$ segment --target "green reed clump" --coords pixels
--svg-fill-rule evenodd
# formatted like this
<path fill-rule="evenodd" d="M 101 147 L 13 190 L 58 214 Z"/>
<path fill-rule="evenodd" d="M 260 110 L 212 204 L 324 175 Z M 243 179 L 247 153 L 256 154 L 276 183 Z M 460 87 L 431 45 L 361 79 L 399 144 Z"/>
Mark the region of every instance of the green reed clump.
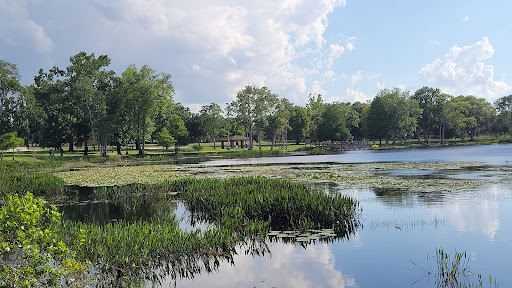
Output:
<path fill-rule="evenodd" d="M 191 277 L 202 270 L 201 261 L 207 271 L 219 263 L 218 258 L 231 259 L 236 246 L 240 239 L 234 239 L 230 231 L 215 229 L 209 229 L 205 231 L 196 230 L 187 232 L 180 230 L 177 222 L 173 219 L 164 220 L 152 219 L 148 221 L 139 221 L 130 223 L 122 221 L 101 226 L 97 225 L 72 222 L 66 222 L 63 229 L 69 233 L 69 241 L 73 243 L 71 247 L 76 248 L 77 252 L 76 258 L 90 260 L 102 274 L 102 283 L 114 283 L 118 281 L 125 281 L 129 283 L 134 279 L 158 280 L 158 274 L 168 274 L 174 277 Z M 83 234 L 88 235 L 84 240 L 76 241 Z"/>
<path fill-rule="evenodd" d="M 136 195 L 143 198 L 149 195 L 167 195 L 164 199 L 169 199 L 177 195 L 197 217 L 215 222 L 221 227 L 225 227 L 244 234 L 255 235 L 265 233 L 268 229 L 277 230 L 305 230 L 312 229 L 333 228 L 342 236 L 350 234 L 358 224 L 357 215 L 357 203 L 349 197 L 338 195 L 333 196 L 311 189 L 307 185 L 283 179 L 272 179 L 261 177 L 239 177 L 227 179 L 193 178 L 184 178 L 172 180 L 157 184 L 134 184 L 99 188 L 95 191 L 95 195 L 101 198 L 116 202 L 122 201 L 123 197 Z"/>
<path fill-rule="evenodd" d="M 436 250 L 436 258 L 437 266 L 436 283 L 437 287 L 462 288 L 467 288 L 471 287 L 480 288 L 485 288 L 481 274 L 476 275 L 476 283 L 474 278 L 475 274 L 470 271 L 469 264 L 470 257 L 468 256 L 466 252 L 456 252 L 453 256 L 445 252 L 441 247 Z M 496 280 L 493 285 L 492 277 L 489 277 L 489 287 L 493 286 L 497 287 Z"/>
<path fill-rule="evenodd" d="M 219 222 L 223 225 L 234 226 L 240 225 L 254 229 L 265 228 L 263 222 L 267 222 L 270 229 L 277 230 L 284 230 L 288 229 L 301 230 L 329 228 L 335 228 L 337 233 L 347 235 L 352 232 L 357 224 L 357 203 L 349 197 L 339 195 L 331 196 L 321 192 L 313 190 L 304 184 L 282 179 L 272 179 L 260 177 L 240 177 L 223 180 L 215 179 L 184 178 L 169 181 L 163 184 L 173 191 L 181 191 L 183 200 L 191 211 L 198 213 L 206 218 Z"/>
<path fill-rule="evenodd" d="M 16 193 L 20 194 L 31 193 L 37 195 L 47 195 L 51 194 L 53 195 L 62 193 L 65 189 L 65 184 L 62 179 L 53 175 L 46 174 L 26 173 L 16 173 L 8 173 L 0 174 L 0 194 Z"/>

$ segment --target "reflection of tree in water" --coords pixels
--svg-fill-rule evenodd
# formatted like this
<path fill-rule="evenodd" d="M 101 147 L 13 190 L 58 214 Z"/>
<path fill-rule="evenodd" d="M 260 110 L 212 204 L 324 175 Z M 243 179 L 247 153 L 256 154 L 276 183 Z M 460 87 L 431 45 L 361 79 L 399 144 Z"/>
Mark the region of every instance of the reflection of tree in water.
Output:
<path fill-rule="evenodd" d="M 102 197 L 95 196 L 94 191 L 95 187 L 72 187 L 67 195 L 69 196 L 59 202 L 60 209 L 66 219 L 88 223 L 103 225 L 109 222 L 123 220 L 129 222 L 141 220 L 147 220 L 153 217 L 161 219 L 170 219 L 176 210 L 177 205 L 177 201 L 169 201 L 168 197 L 162 194 L 127 195 L 113 199 L 106 199 Z"/>

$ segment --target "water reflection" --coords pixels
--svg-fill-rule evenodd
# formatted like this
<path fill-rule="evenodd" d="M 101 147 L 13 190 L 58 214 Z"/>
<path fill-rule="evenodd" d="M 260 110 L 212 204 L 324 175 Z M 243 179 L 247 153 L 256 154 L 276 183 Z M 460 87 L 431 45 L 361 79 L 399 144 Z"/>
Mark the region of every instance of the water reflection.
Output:
<path fill-rule="evenodd" d="M 246 257 L 242 252 L 234 256 L 233 260 L 236 265 L 220 265 L 218 273 L 197 275 L 192 281 L 184 280 L 176 281 L 176 287 L 358 287 L 353 276 L 343 274 L 336 268 L 336 259 L 332 251 L 332 245 L 326 244 L 318 244 L 310 246 L 306 249 L 299 246 L 274 241 L 269 247 L 272 254 L 264 257 Z M 167 279 L 163 284 L 164 287 L 175 285 L 174 279 Z"/>
<path fill-rule="evenodd" d="M 70 220 L 101 225 L 111 222 L 122 220 L 129 222 L 154 218 L 163 219 L 170 219 L 175 216 L 178 205 L 177 201 L 162 201 L 161 196 L 148 194 L 142 195 L 121 197 L 117 198 L 115 202 L 95 197 L 94 192 L 95 187 L 76 187 L 70 187 L 67 196 L 54 202 L 59 203 L 58 206 L 64 217 Z"/>

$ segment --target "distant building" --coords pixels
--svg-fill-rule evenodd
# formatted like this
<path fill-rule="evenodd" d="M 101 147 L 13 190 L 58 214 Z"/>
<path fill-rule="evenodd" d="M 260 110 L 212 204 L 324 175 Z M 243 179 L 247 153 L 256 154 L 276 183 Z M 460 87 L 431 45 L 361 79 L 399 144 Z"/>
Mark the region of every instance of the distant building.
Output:
<path fill-rule="evenodd" d="M 247 147 L 247 146 L 249 139 L 248 137 L 239 135 L 235 135 L 227 138 L 221 138 L 217 140 L 220 142 L 221 142 L 221 148 L 224 149 L 225 149 L 224 142 L 228 142 L 229 143 L 229 147 L 227 148 L 243 148 Z"/>

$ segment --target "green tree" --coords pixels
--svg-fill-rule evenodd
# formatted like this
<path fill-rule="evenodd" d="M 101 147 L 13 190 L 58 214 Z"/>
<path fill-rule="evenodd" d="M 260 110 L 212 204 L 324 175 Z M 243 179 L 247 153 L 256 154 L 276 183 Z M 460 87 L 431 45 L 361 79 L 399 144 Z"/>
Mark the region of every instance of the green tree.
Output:
<path fill-rule="evenodd" d="M 104 55 L 97 57 L 93 53 L 88 56 L 85 52 L 81 52 L 69 58 L 71 65 L 67 67 L 66 75 L 67 77 L 66 82 L 69 88 L 67 91 L 70 95 L 74 109 L 76 121 L 74 124 L 74 134 L 69 141 L 69 150 L 73 151 L 74 142 L 81 136 L 84 140 L 85 146 L 84 154 L 87 155 L 88 151 L 87 144 L 90 132 L 95 143 L 99 145 L 100 155 L 105 156 L 107 143 L 109 139 L 109 129 L 101 129 L 103 135 L 97 135 L 100 129 L 99 128 L 106 120 L 106 98 L 112 87 L 109 78 L 115 75 L 113 71 L 106 71 L 105 68 L 109 66 L 111 61 L 108 56 Z"/>
<path fill-rule="evenodd" d="M 430 139 L 429 135 L 433 134 L 433 131 L 437 129 L 437 130 L 442 129 L 442 122 L 438 120 L 442 117 L 443 107 L 446 102 L 445 98 L 441 92 L 440 89 L 427 87 L 422 87 L 415 92 L 411 97 L 417 101 L 420 109 L 422 109 L 421 117 L 419 118 L 418 123 L 419 128 L 418 133 L 418 142 L 420 139 L 420 132 L 424 132 L 424 141 L 428 143 Z M 439 134 L 442 135 L 441 131 Z"/>
<path fill-rule="evenodd" d="M 371 103 L 366 118 L 365 129 L 368 138 L 373 140 L 378 139 L 381 146 L 383 139 L 388 139 L 393 135 L 392 126 L 388 117 L 384 99 L 381 95 L 377 95 Z"/>
<path fill-rule="evenodd" d="M 216 138 L 218 137 L 221 127 L 223 119 L 222 114 L 222 110 L 220 106 L 214 102 L 209 105 L 204 105 L 200 111 L 200 120 L 201 126 L 207 138 L 213 138 L 214 148 L 216 150 Z"/>
<path fill-rule="evenodd" d="M 464 97 L 464 101 L 468 103 L 468 116 L 474 118 L 475 120 L 472 126 L 467 126 L 467 133 L 472 141 L 474 137 L 478 137 L 479 134 L 483 131 L 489 131 L 491 128 L 496 115 L 496 111 L 492 105 L 483 98 L 479 98 L 470 95 Z"/>
<path fill-rule="evenodd" d="M 0 119 L 5 109 L 6 104 L 10 101 L 12 101 L 11 97 L 20 92 L 23 86 L 20 83 L 20 77 L 19 72 L 16 65 L 5 61 L 0 59 Z"/>
<path fill-rule="evenodd" d="M 277 136 L 280 136 L 282 147 L 286 148 L 289 127 L 289 123 L 290 117 L 293 111 L 293 105 L 287 98 L 283 98 L 278 101 L 276 107 L 272 113 L 266 117 L 268 126 L 266 127 L 268 131 L 269 135 L 272 140 L 271 151 L 275 145 L 276 147 L 277 140 Z"/>
<path fill-rule="evenodd" d="M 447 126 L 454 131 L 455 135 L 460 137 L 463 142 L 467 134 L 468 127 L 474 127 L 476 124 L 476 119 L 472 116 L 469 115 L 470 104 L 465 100 L 464 96 L 459 96 L 451 99 L 445 106 L 445 111 Z"/>
<path fill-rule="evenodd" d="M 363 110 L 369 105 L 368 103 L 354 102 L 354 103 L 350 105 L 352 112 L 348 122 L 351 124 L 349 128 L 351 135 L 356 139 L 362 139 L 363 137 L 363 124 L 362 119 Z"/>
<path fill-rule="evenodd" d="M 159 144 L 160 145 L 164 147 L 167 151 L 169 147 L 174 145 L 176 141 L 174 139 L 170 134 L 168 130 L 164 127 L 157 135 L 157 140 Z"/>
<path fill-rule="evenodd" d="M 396 144 L 396 136 L 400 137 L 401 142 L 406 139 L 406 134 L 415 131 L 417 124 L 417 120 L 422 112 L 418 105 L 418 102 L 414 99 L 410 98 L 408 91 L 402 91 L 398 88 L 391 90 L 385 89 L 380 92 L 379 95 L 384 101 L 384 105 L 389 124 L 393 134 L 393 144 Z"/>
<path fill-rule="evenodd" d="M 277 95 L 272 93 L 267 87 L 258 88 L 254 86 L 247 86 L 238 92 L 235 100 L 230 103 L 230 110 L 237 119 L 246 127 L 249 138 L 249 150 L 253 150 L 253 129 L 256 123 L 259 123 L 258 136 L 260 136 L 265 118 L 269 113 L 271 109 L 275 109 L 275 105 L 277 102 Z"/>
<path fill-rule="evenodd" d="M 170 81 L 171 77 L 169 74 L 161 73 L 157 73 L 147 65 L 138 70 L 135 65 L 130 65 L 122 74 L 121 86 L 129 108 L 129 118 L 132 124 L 132 128 L 135 132 L 136 147 L 140 155 L 144 155 L 144 150 L 146 135 L 150 133 L 153 122 L 153 118 L 156 114 L 158 105 L 170 101 L 174 93 L 174 89 Z"/>
<path fill-rule="evenodd" d="M 289 124 L 291 129 L 288 135 L 295 140 L 298 146 L 300 140 L 307 136 L 309 129 L 310 118 L 308 116 L 306 108 L 299 106 L 295 106 L 290 117 Z"/>
<path fill-rule="evenodd" d="M 323 102 L 322 96 L 319 94 L 315 97 L 310 93 L 308 102 L 306 105 L 307 112 L 310 119 L 309 130 L 308 135 L 316 142 L 317 129 L 321 121 L 322 121 L 321 116 L 325 109 L 325 105 Z"/>
<path fill-rule="evenodd" d="M 326 104 L 325 109 L 321 117 L 322 120 L 319 125 L 317 129 L 317 139 L 321 141 L 331 140 L 334 141 L 346 141 L 350 136 L 350 132 L 347 126 L 347 122 L 352 112 L 349 106 L 343 103 L 334 103 L 332 104 Z"/>
<path fill-rule="evenodd" d="M 42 130 L 41 137 L 37 142 L 44 147 L 52 147 L 62 152 L 62 144 L 69 140 L 73 134 L 73 125 L 77 120 L 76 118 L 75 107 L 67 92 L 67 85 L 63 79 L 65 72 L 56 67 L 54 67 L 47 72 L 40 69 L 38 76 L 34 78 L 35 85 L 33 88 L 35 100 L 42 111 L 44 111 L 43 126 L 40 130 Z"/>
<path fill-rule="evenodd" d="M 496 109 L 497 110 L 499 114 L 504 120 L 505 125 L 507 126 L 509 135 L 512 136 L 512 95 L 507 95 L 509 96 L 504 96 L 496 100 L 494 104 Z"/>
<path fill-rule="evenodd" d="M 3 153 L 8 150 L 13 149 L 12 154 L 13 160 L 15 160 L 14 156 L 15 152 L 14 148 L 21 146 L 24 142 L 23 138 L 18 138 L 15 131 L 10 133 L 6 133 L 0 136 L 0 147 L 1 159 L 0 161 L 3 161 Z"/>
<path fill-rule="evenodd" d="M 170 134 L 175 140 L 175 153 L 177 154 L 179 147 L 182 146 L 189 144 L 189 134 L 186 128 L 183 120 L 177 115 L 172 115 L 170 118 L 169 125 L 169 129 L 168 129 Z"/>

